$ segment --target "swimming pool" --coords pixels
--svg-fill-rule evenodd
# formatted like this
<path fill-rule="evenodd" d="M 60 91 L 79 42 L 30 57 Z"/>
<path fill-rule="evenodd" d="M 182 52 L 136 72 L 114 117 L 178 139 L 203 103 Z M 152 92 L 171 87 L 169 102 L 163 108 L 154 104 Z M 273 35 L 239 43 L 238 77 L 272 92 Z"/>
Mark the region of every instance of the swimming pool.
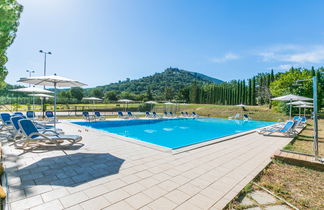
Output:
<path fill-rule="evenodd" d="M 169 148 L 174 149 L 202 142 L 227 136 L 274 124 L 276 122 L 262 121 L 253 121 L 233 120 L 213 118 L 202 118 L 200 119 L 159 119 L 137 120 L 98 121 L 96 122 L 73 122 L 76 124 L 90 127 L 126 137 L 128 137 L 146 142 Z"/>

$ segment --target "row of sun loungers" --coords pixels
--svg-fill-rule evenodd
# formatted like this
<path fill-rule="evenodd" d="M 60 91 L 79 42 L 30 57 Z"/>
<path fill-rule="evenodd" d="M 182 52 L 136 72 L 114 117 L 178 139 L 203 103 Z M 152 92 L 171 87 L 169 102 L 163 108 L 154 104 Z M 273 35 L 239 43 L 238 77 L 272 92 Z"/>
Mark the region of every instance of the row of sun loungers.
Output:
<path fill-rule="evenodd" d="M 46 124 L 46 122 L 42 121 L 36 121 L 34 113 L 30 112 L 26 112 L 26 117 L 22 112 L 17 112 L 12 114 L 6 113 L 0 113 L 0 132 L 5 133 L 9 141 L 13 141 L 14 145 L 19 149 L 32 149 L 41 145 L 42 144 L 54 144 L 57 146 L 61 146 L 61 144 L 67 141 L 71 144 L 74 144 L 81 141 L 82 137 L 78 135 L 64 135 L 64 132 L 60 129 L 56 129 L 51 125 Z"/>
<path fill-rule="evenodd" d="M 284 123 L 278 124 L 264 128 L 257 130 L 258 133 L 264 135 L 269 135 L 277 133 L 280 134 L 291 137 L 291 136 L 295 136 L 299 133 L 295 130 L 298 128 L 302 128 L 306 125 L 307 121 L 306 117 L 302 117 L 296 116 L 292 119 L 294 120 L 289 120 Z"/>

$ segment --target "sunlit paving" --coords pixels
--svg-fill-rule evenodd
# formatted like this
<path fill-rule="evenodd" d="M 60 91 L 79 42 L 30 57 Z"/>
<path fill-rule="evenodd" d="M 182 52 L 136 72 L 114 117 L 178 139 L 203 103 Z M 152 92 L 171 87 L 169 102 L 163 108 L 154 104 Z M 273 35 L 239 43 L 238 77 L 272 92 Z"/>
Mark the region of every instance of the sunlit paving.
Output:
<path fill-rule="evenodd" d="M 0 205 L 3 210 L 60 210 L 95 210 L 99 209 L 116 210 L 140 209 L 144 210 L 199 209 L 221 210 L 242 209 L 286 210 L 293 209 L 324 209 L 324 109 L 324 61 L 322 1 L 251 1 L 247 2 L 213 1 L 104 1 L 50 0 L 2 0 L 0 5 Z"/>

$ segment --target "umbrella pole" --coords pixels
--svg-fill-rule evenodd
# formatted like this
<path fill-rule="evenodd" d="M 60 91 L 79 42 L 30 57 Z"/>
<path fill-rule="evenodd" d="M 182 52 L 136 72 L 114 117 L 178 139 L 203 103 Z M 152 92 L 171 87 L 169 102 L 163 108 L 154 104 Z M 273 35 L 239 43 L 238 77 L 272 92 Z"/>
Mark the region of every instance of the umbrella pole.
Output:
<path fill-rule="evenodd" d="M 291 119 L 292 109 L 292 103 L 291 105 L 292 101 L 290 98 L 290 114 L 289 119 Z"/>
<path fill-rule="evenodd" d="M 54 129 L 56 132 L 56 82 L 54 82 Z"/>
<path fill-rule="evenodd" d="M 35 110 L 34 109 L 35 101 L 35 97 L 33 95 L 33 105 L 32 108 L 34 112 Z"/>
<path fill-rule="evenodd" d="M 301 107 L 299 107 L 299 118 L 301 115 Z"/>

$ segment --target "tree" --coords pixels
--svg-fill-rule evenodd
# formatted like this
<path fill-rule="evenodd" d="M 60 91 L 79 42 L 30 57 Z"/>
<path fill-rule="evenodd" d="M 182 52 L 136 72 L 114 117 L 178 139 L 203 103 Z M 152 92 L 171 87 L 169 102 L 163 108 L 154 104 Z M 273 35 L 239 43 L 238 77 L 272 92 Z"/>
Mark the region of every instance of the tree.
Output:
<path fill-rule="evenodd" d="M 173 91 L 170 87 L 166 87 L 164 92 L 165 100 L 168 100 L 169 101 L 173 99 L 174 95 L 173 96 Z"/>
<path fill-rule="evenodd" d="M 104 94 L 102 90 L 98 88 L 94 88 L 94 90 L 93 88 L 91 92 L 93 93 L 91 95 L 95 96 L 93 97 L 101 98 L 105 95 Z"/>
<path fill-rule="evenodd" d="M 147 90 L 146 95 L 146 99 L 149 100 L 153 100 L 153 97 L 151 87 L 148 87 Z"/>
<path fill-rule="evenodd" d="M 105 100 L 110 102 L 113 101 L 117 101 L 117 96 L 116 91 L 107 91 L 106 93 L 105 91 L 104 98 Z"/>
<path fill-rule="evenodd" d="M 8 48 L 13 42 L 16 36 L 16 33 L 18 28 L 20 15 L 23 9 L 23 7 L 19 4 L 18 4 L 16 0 L 1 0 L 0 3 L 0 88 L 2 88 L 6 85 L 4 81 L 8 73 L 7 69 L 5 66 L 6 62 L 7 64 L 8 59 L 6 55 L 6 52 Z"/>
<path fill-rule="evenodd" d="M 79 87 L 74 87 L 70 89 L 70 93 L 72 98 L 74 98 L 79 102 L 82 100 L 83 96 L 83 89 Z"/>

